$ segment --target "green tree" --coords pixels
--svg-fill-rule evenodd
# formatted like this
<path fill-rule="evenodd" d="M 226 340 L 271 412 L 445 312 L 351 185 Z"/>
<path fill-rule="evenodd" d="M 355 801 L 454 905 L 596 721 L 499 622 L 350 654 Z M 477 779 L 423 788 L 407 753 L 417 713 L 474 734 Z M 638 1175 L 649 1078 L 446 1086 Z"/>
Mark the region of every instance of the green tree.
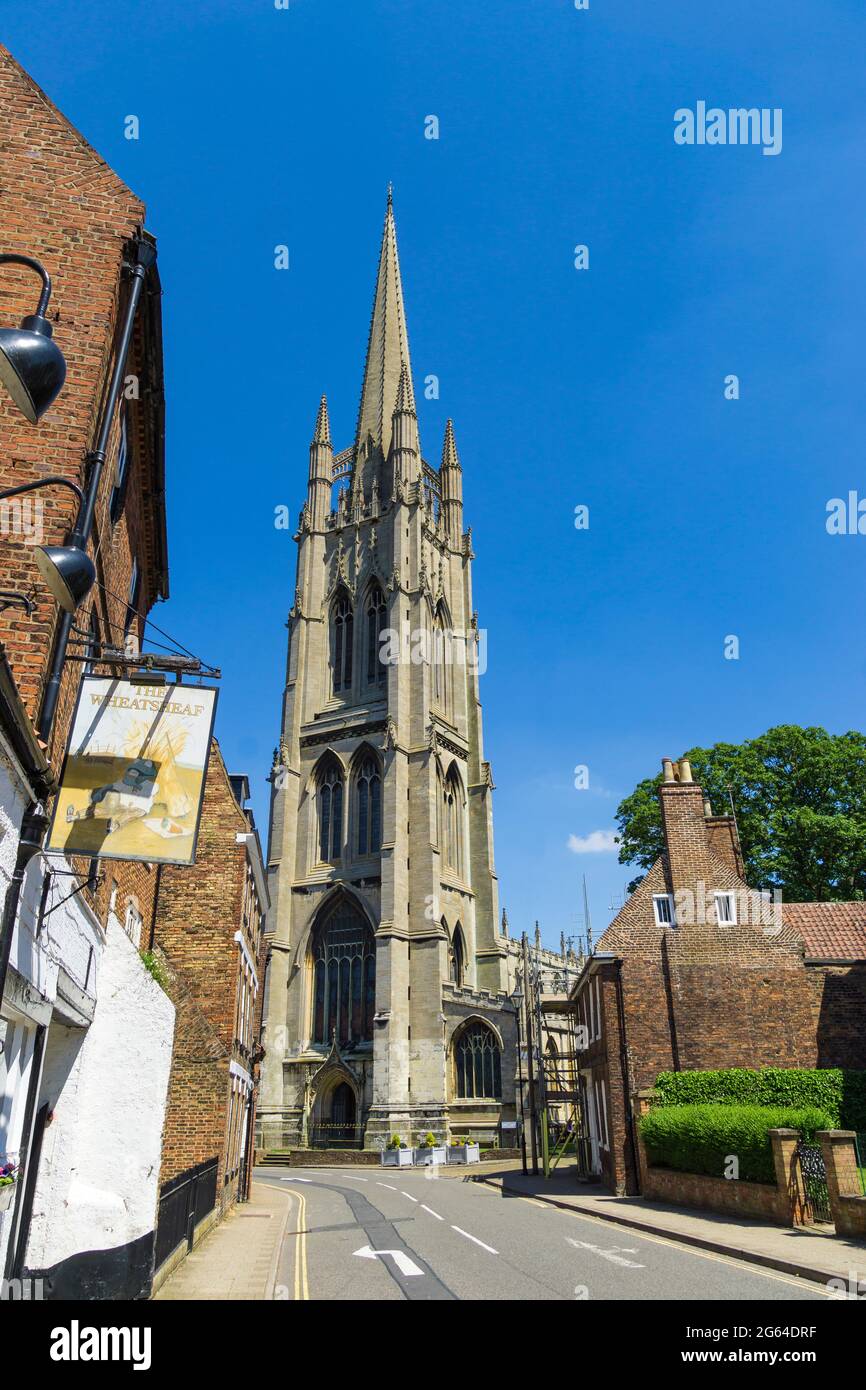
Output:
<path fill-rule="evenodd" d="M 700 783 L 716 814 L 728 814 L 732 800 L 738 824 L 747 882 L 758 889 L 780 888 L 788 901 L 863 900 L 866 896 L 866 736 L 854 731 L 834 736 L 821 727 L 778 726 L 740 745 L 719 743 L 708 749 L 694 748 L 683 754 L 690 760 L 695 780 Z M 662 774 L 644 780 L 619 805 L 616 817 L 620 841 L 620 861 L 648 869 L 664 849 L 658 791 L 662 779 Z"/>

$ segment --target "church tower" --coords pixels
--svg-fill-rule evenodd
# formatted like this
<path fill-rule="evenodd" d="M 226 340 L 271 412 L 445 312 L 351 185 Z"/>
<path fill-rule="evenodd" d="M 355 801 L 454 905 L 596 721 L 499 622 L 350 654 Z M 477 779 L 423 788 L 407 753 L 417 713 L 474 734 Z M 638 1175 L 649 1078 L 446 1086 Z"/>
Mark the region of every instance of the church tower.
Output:
<path fill-rule="evenodd" d="M 271 947 L 260 1121 L 264 1146 L 361 1144 L 372 1148 L 396 1131 L 409 1143 L 420 1133 L 466 1132 L 472 1123 L 488 1134 L 514 1109 L 513 1084 L 499 1054 L 511 1045 L 512 1010 L 506 1005 L 507 947 L 500 930 L 493 848 L 491 770 L 483 755 L 478 675 L 484 648 L 471 600 L 471 532 L 464 530 L 461 464 L 451 420 L 447 423 L 439 468 L 422 456 L 391 195 L 389 190 L 355 439 L 335 455 L 325 396 L 320 401 L 310 450 L 307 492 L 297 531 L 297 581 L 291 610 L 281 738 L 274 757 L 269 852 Z"/>

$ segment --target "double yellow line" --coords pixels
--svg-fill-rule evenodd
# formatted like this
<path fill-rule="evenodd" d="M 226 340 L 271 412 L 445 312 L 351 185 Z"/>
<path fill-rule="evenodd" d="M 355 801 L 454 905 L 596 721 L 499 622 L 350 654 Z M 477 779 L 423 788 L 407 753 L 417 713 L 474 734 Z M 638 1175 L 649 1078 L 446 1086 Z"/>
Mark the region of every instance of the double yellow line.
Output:
<path fill-rule="evenodd" d="M 298 1208 L 295 1255 L 294 1282 L 294 1300 L 309 1301 L 309 1288 L 306 1243 L 306 1202 L 302 1193 L 287 1187 L 287 1192 L 297 1200 Z"/>

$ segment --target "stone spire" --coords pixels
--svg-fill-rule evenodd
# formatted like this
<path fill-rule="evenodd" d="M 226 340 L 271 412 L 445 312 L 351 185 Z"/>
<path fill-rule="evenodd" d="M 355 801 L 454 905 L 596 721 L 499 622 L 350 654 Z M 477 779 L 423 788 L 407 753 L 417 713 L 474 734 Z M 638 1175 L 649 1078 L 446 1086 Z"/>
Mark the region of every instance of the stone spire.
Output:
<path fill-rule="evenodd" d="M 308 507 L 312 529 L 319 530 L 324 529 L 330 509 L 333 468 L 333 454 L 326 396 L 322 395 L 318 410 L 313 439 L 310 446 L 308 493 Z"/>
<path fill-rule="evenodd" d="M 401 369 L 392 419 L 392 460 L 394 482 L 399 476 L 405 484 L 416 481 L 420 473 L 420 445 L 412 382 L 408 365 L 404 362 Z M 392 486 L 392 495 L 395 490 Z"/>
<path fill-rule="evenodd" d="M 457 545 L 461 539 L 463 520 L 462 497 L 462 471 L 457 451 L 452 420 L 447 419 L 440 470 L 440 480 L 442 511 L 446 533 L 452 544 Z"/>
<path fill-rule="evenodd" d="M 392 431 L 392 418 L 396 408 L 399 386 L 405 368 L 409 385 L 408 398 L 414 413 L 414 400 L 411 387 L 411 365 L 390 186 L 383 231 L 356 434 L 356 450 L 370 435 L 386 459 L 390 450 Z"/>
<path fill-rule="evenodd" d="M 323 444 L 330 447 L 332 443 L 331 439 L 328 409 L 326 395 L 323 393 L 319 405 L 313 439 L 313 444 Z"/>

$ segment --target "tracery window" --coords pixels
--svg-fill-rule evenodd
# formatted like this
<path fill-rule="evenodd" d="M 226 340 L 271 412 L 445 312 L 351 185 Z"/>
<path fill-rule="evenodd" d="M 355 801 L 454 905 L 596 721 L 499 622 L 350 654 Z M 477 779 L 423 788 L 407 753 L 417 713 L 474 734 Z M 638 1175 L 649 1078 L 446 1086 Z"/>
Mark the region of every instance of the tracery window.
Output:
<path fill-rule="evenodd" d="M 459 1036 L 455 1045 L 455 1060 L 457 1096 L 462 1099 L 501 1099 L 501 1054 L 497 1038 L 491 1029 L 481 1022 L 475 1022 L 467 1026 Z"/>
<path fill-rule="evenodd" d="M 332 608 L 331 629 L 331 655 L 333 692 L 337 694 L 351 689 L 352 684 L 353 650 L 353 611 L 351 601 L 347 593 L 343 589 L 336 599 Z"/>
<path fill-rule="evenodd" d="M 317 797 L 318 801 L 319 831 L 319 860 L 324 863 L 332 862 L 341 858 L 342 844 L 343 799 L 343 774 L 336 761 L 329 761 L 320 774 Z"/>
<path fill-rule="evenodd" d="M 375 941 L 371 928 L 360 912 L 349 903 L 341 902 L 331 912 L 315 935 L 313 943 L 313 1041 L 322 1044 L 330 1042 L 335 1033 L 338 1045 L 371 1040 L 375 1007 Z"/>
<path fill-rule="evenodd" d="M 460 878 L 463 874 L 463 803 L 461 786 L 456 771 L 452 767 L 442 785 L 442 803 L 440 821 L 440 849 L 444 848 L 444 865 Z"/>
<path fill-rule="evenodd" d="M 441 602 L 435 613 L 433 628 L 432 672 L 433 676 L 433 700 L 444 714 L 450 714 L 450 636 L 446 613 Z"/>
<path fill-rule="evenodd" d="M 381 778 L 378 763 L 371 754 L 364 758 L 356 775 L 357 854 L 364 855 L 379 853 L 381 846 Z"/>
<path fill-rule="evenodd" d="M 381 635 L 386 625 L 386 603 L 381 589 L 377 583 L 372 587 L 368 596 L 366 610 L 367 634 L 367 684 L 380 685 L 385 683 L 387 671 L 380 654 Z"/>

